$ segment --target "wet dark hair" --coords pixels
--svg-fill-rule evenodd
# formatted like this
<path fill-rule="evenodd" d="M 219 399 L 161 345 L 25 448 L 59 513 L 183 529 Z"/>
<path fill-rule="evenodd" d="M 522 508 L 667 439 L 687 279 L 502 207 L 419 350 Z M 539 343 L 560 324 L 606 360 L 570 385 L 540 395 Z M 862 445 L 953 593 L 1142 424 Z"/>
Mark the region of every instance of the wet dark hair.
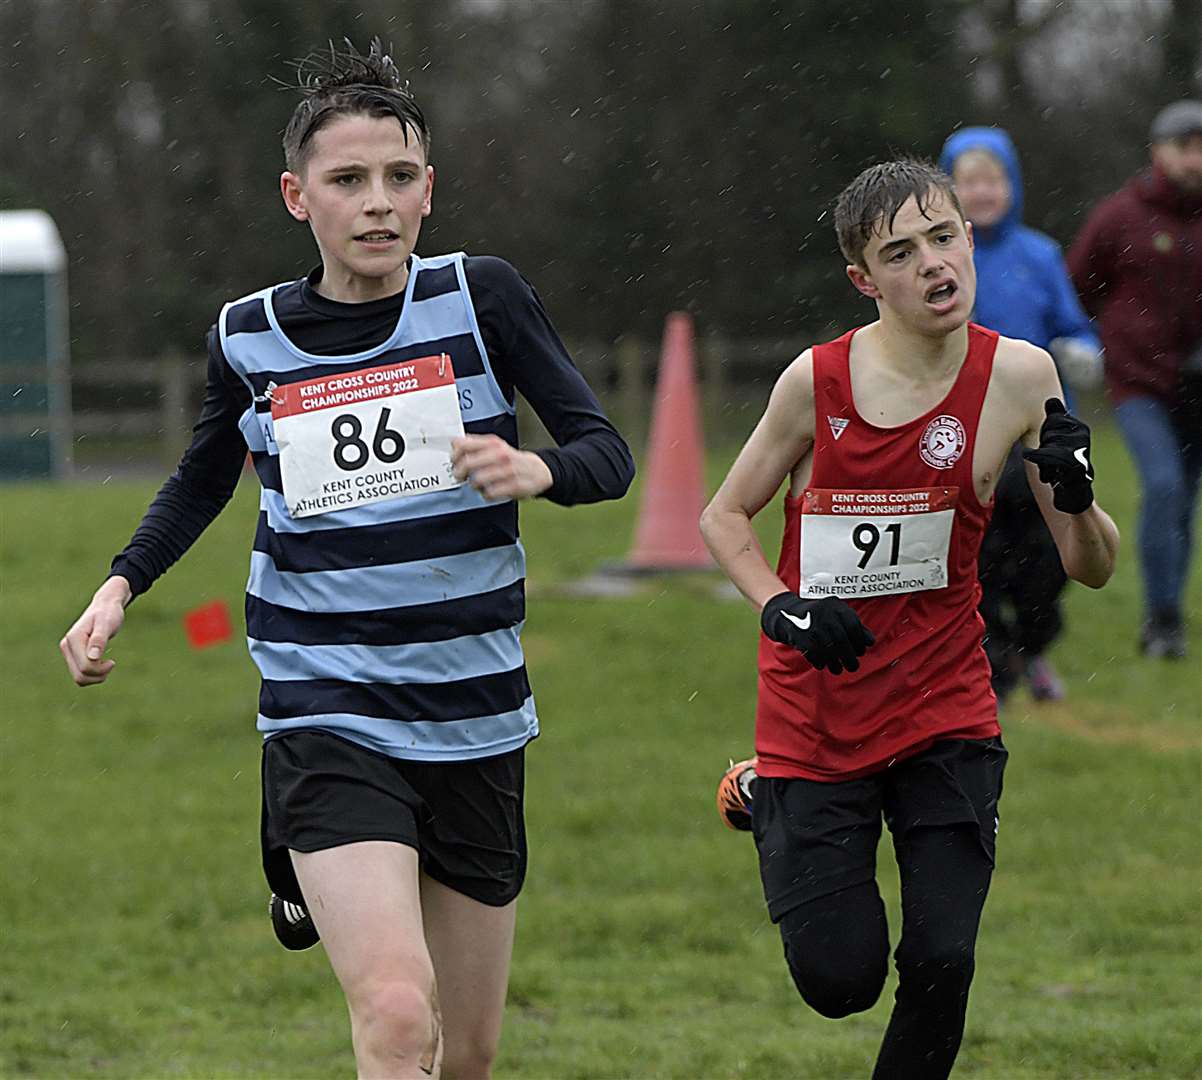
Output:
<path fill-rule="evenodd" d="M 916 158 L 904 158 L 873 165 L 862 172 L 839 194 L 835 207 L 835 227 L 840 248 L 848 262 L 864 267 L 863 254 L 870 237 L 890 228 L 899 210 L 911 196 L 916 198 L 919 211 L 925 215 L 933 193 L 940 192 L 955 208 L 963 221 L 964 215 L 950 177 L 930 161 Z"/>
<path fill-rule="evenodd" d="M 410 90 L 408 79 L 403 78 L 378 37 L 372 39 L 367 55 L 360 54 L 348 40 L 344 39 L 346 50 L 341 52 L 330 41 L 328 53 L 314 53 L 296 63 L 297 83 L 302 96 L 284 132 L 283 145 L 286 167 L 293 172 L 300 172 L 305 165 L 311 140 L 320 129 L 338 116 L 361 114 L 373 117 L 395 117 L 400 123 L 407 143 L 411 130 L 420 141 L 428 159 L 430 148 L 430 132 L 423 113 Z"/>

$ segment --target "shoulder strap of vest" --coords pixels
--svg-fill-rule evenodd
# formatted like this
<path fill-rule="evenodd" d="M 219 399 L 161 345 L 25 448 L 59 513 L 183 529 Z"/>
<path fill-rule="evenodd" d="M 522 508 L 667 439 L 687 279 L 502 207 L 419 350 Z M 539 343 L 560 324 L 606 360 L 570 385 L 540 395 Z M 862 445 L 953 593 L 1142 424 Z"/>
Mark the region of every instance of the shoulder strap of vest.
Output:
<path fill-rule="evenodd" d="M 435 256 L 420 257 L 414 252 L 412 256 L 413 262 L 413 272 L 438 269 L 461 261 L 466 257 L 466 253 L 462 251 Z"/>
<path fill-rule="evenodd" d="M 837 440 L 853 417 L 849 365 L 850 345 L 854 329 L 831 341 L 814 346 L 812 351 L 813 359 L 815 414 L 815 451 Z"/>
<path fill-rule="evenodd" d="M 969 343 L 966 365 L 970 378 L 958 379 L 952 395 L 948 399 L 949 407 L 960 410 L 974 440 L 977 426 L 990 380 L 999 337 L 997 332 L 969 323 Z"/>

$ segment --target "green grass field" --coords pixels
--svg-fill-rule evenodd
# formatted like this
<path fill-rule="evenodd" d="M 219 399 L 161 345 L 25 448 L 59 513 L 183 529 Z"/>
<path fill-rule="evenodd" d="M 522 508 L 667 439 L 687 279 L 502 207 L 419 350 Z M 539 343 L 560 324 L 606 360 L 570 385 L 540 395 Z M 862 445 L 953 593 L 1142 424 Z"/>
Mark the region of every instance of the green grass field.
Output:
<path fill-rule="evenodd" d="M 240 642 L 197 653 L 187 648 L 180 621 L 184 609 L 220 597 L 238 611 L 256 507 L 250 482 L 193 552 L 135 607 L 112 652 L 119 663 L 109 686 L 80 692 L 70 683 L 55 646 L 135 524 L 154 484 L 3 487 L 4 706 L 0 725 L 0 935 L 0 1075 L 7 1077 L 324 1077 L 353 1075 L 344 1005 L 320 949 L 289 955 L 271 937 L 258 861 L 258 737 L 253 725 L 256 676 Z M 629 599 L 575 600 L 559 587 L 626 551 L 638 498 L 568 512 L 540 503 L 523 511 L 532 601 L 525 639 L 544 732 L 529 754 L 530 877 L 523 898 L 499 1078 L 831 1079 L 868 1077 L 894 986 L 871 1012 L 835 1023 L 808 1012 L 794 993 L 762 904 L 751 839 L 718 826 L 712 789 L 728 758 L 751 750 L 756 620 L 747 606 L 714 598 L 715 578 L 659 581 Z M 1014 700 L 1002 719 L 1011 756 L 1002 808 L 999 862 L 978 948 L 978 969 L 957 1076 L 999 1078 L 1195 1077 L 1202 1074 L 1202 959 L 1199 908 L 1202 790 L 1198 657 L 1202 657 L 1202 575 L 1195 572 L 1190 607 L 1195 616 L 1189 663 L 1141 662 L 1134 653 L 1139 607 L 1132 539 L 1134 496 L 1130 467 L 1112 435 L 1098 435 L 1100 495 L 1127 535 L 1117 578 L 1102 592 L 1070 590 L 1070 630 L 1054 654 L 1072 694 L 1061 706 Z M 896 874 L 886 845 L 880 874 L 896 929 Z M 765 537 L 777 533 L 777 507 L 762 514 Z"/>

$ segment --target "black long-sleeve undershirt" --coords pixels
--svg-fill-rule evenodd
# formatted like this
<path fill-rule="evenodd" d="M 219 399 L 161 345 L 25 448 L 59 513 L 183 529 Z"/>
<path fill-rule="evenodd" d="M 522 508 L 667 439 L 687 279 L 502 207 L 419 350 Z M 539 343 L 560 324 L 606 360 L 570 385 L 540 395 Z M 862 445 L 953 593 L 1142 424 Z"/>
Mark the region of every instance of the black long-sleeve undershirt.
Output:
<path fill-rule="evenodd" d="M 552 485 L 542 496 L 563 506 L 622 497 L 634 476 L 634 463 L 627 445 L 605 415 L 592 390 L 573 364 L 532 286 L 508 263 L 494 256 L 468 257 L 465 271 L 483 342 L 501 389 L 511 401 L 515 390 L 528 401 L 558 447 L 536 451 L 551 472 Z M 242 474 L 247 448 L 237 423 L 250 402 L 250 390 L 225 360 L 215 326 L 209 330 L 207 382 L 203 406 L 190 443 L 173 475 L 162 485 L 126 548 L 113 561 L 111 573 L 126 577 L 135 596 L 143 592 L 186 552 L 228 503 Z M 351 355 L 380 345 L 394 330 L 403 305 L 403 294 L 362 304 L 347 304 L 323 298 L 315 289 L 321 270 L 276 292 L 273 303 L 282 328 L 301 350 L 320 355 Z"/>

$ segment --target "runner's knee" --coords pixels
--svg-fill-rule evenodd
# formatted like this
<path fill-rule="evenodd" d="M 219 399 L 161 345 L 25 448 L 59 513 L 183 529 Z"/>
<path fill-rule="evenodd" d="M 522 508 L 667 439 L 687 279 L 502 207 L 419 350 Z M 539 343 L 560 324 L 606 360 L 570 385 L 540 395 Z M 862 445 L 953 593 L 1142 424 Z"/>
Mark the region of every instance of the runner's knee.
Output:
<path fill-rule="evenodd" d="M 903 985 L 921 985 L 930 993 L 963 991 L 971 982 L 975 968 L 974 942 L 970 940 L 937 939 L 918 944 L 905 943 L 899 948 L 896 960 L 900 980 Z"/>
<path fill-rule="evenodd" d="M 882 906 L 874 884 L 866 884 L 803 904 L 785 915 L 780 924 L 787 965 L 794 982 L 804 1001 L 817 1012 L 828 1018 L 839 1018 L 871 1008 L 880 996 L 887 975 L 888 941 Z"/>
<path fill-rule="evenodd" d="M 398 1057 L 408 1060 L 420 1060 L 428 1056 L 432 1058 L 438 1043 L 441 1025 L 432 979 L 395 978 L 372 981 L 364 985 L 348 996 L 355 1032 L 356 1045 L 361 1043 L 374 1056 Z"/>
<path fill-rule="evenodd" d="M 884 956 L 862 959 L 858 962 L 818 965 L 799 950 L 786 944 L 785 954 L 789 970 L 796 987 L 806 1004 L 826 1018 L 837 1019 L 869 1009 L 877 1002 L 884 985 L 887 965 Z"/>

